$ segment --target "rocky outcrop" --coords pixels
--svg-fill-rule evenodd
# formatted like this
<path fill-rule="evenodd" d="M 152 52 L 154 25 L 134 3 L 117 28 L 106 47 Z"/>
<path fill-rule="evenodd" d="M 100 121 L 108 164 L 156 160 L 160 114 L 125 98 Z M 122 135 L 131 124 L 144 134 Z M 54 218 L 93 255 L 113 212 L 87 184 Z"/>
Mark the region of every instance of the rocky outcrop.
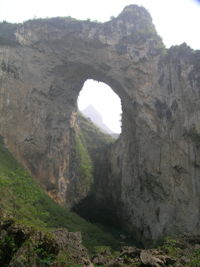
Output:
<path fill-rule="evenodd" d="M 74 166 L 74 154 L 77 97 L 86 79 L 94 79 L 108 84 L 121 97 L 122 107 L 122 134 L 115 146 L 108 152 L 110 172 L 102 178 L 107 189 L 102 190 L 101 181 L 96 193 L 99 198 L 110 197 L 124 227 L 130 233 L 147 244 L 150 240 L 157 240 L 164 235 L 185 232 L 199 233 L 200 163 L 199 153 L 200 143 L 200 110 L 199 95 L 200 81 L 199 62 L 200 52 L 191 50 L 186 44 L 168 49 L 165 49 L 151 22 L 151 17 L 145 9 L 135 6 L 127 6 L 117 18 L 103 24 L 86 21 L 77 21 L 70 18 L 59 18 L 29 21 L 18 26 L 1 25 L 0 38 L 0 135 L 4 136 L 7 145 L 14 154 L 31 172 L 57 201 L 72 205 L 88 194 L 89 189 L 81 191 L 81 180 Z M 8 27 L 9 34 L 5 34 L 5 27 Z M 69 192 L 74 192 L 69 198 Z M 81 198 L 74 188 L 81 194 Z"/>
<path fill-rule="evenodd" d="M 166 239 L 164 243 L 156 249 L 143 249 L 132 246 L 123 246 L 118 250 L 112 251 L 110 247 L 106 246 L 95 247 L 100 251 L 95 252 L 90 255 L 82 243 L 81 232 L 70 232 L 65 228 L 59 228 L 55 230 L 39 229 L 34 226 L 26 225 L 17 222 L 12 218 L 1 214 L 0 221 L 0 263 L 2 267 L 11 266 L 9 267 L 24 266 L 34 266 L 38 267 L 42 266 L 69 267 L 77 265 L 85 267 L 92 267 L 102 265 L 110 267 L 117 266 L 152 266 L 156 267 L 165 266 L 196 266 L 199 262 L 200 236 L 185 235 L 177 239 Z"/>
<path fill-rule="evenodd" d="M 11 218 L 4 218 L 3 220 L 1 216 L 0 221 L 0 263 L 2 267 L 8 266 L 12 267 L 17 266 L 71 266 L 76 264 L 80 264 L 85 267 L 88 266 L 93 267 L 88 255 L 88 251 L 82 244 L 81 234 L 77 232 L 77 233 L 68 232 L 67 229 L 57 229 L 51 232 L 46 232 L 43 230 L 39 230 L 33 227 L 28 226 L 17 223 Z"/>

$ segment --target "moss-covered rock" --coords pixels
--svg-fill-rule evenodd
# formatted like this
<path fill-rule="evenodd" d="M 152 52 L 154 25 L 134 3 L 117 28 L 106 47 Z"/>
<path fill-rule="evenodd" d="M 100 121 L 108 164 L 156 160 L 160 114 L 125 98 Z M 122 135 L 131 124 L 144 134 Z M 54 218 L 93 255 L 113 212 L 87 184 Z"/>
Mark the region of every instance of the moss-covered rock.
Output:
<path fill-rule="evenodd" d="M 26 266 L 70 266 L 79 264 L 87 266 L 90 265 L 90 262 L 88 254 L 87 249 L 83 247 L 82 243 L 82 239 L 80 233 L 72 233 L 67 231 L 67 229 L 60 229 L 49 231 L 40 230 L 35 227 L 32 227 L 17 223 L 14 219 L 1 219 L 0 236 L 0 264 L 2 267 L 9 266 L 15 267 Z"/>

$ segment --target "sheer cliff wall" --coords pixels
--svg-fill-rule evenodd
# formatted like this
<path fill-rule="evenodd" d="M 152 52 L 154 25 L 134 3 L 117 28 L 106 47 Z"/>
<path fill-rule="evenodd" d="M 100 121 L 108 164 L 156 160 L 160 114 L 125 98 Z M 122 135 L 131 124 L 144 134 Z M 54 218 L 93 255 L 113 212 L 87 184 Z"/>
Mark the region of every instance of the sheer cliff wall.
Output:
<path fill-rule="evenodd" d="M 199 101 L 200 85 L 200 52 L 191 50 L 186 44 L 168 49 L 165 49 L 153 26 L 150 15 L 145 9 L 135 6 L 127 6 L 117 18 L 103 24 L 86 21 L 77 21 L 70 18 L 58 18 L 29 21 L 21 25 L 1 24 L 0 29 L 0 132 L 8 147 L 20 162 L 24 164 L 53 198 L 62 203 L 66 203 L 71 206 L 87 195 L 89 189 L 79 190 L 82 186 L 74 164 L 74 139 L 76 128 L 77 97 L 86 79 L 94 79 L 108 84 L 121 97 L 122 107 L 122 133 L 118 141 L 109 152 L 110 169 L 109 174 L 103 177 L 99 185 L 99 197 L 110 196 L 124 228 L 141 240 L 156 240 L 166 234 L 187 232 L 200 233 L 199 219 L 200 187 L 200 158 L 199 154 L 200 142 L 200 105 Z M 101 188 L 104 183 L 106 188 Z"/>

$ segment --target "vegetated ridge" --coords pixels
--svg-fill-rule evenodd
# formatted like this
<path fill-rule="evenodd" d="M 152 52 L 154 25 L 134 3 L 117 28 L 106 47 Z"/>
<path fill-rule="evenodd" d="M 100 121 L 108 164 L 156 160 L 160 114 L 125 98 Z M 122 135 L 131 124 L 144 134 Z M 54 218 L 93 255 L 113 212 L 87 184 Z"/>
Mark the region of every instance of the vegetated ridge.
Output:
<path fill-rule="evenodd" d="M 32 266 L 31 264 L 37 263 L 37 266 L 45 266 L 56 261 L 58 265 L 64 260 L 65 266 L 73 266 L 73 264 L 84 263 L 81 255 L 83 246 L 87 247 L 88 251 L 84 248 L 83 258 L 93 254 L 106 245 L 112 249 L 116 249 L 120 244 L 120 240 L 110 234 L 103 231 L 98 227 L 86 221 L 66 208 L 60 206 L 54 202 L 32 178 L 28 172 L 14 159 L 3 143 L 1 138 L 0 149 L 0 222 L 0 266 L 13 266 L 19 262 L 25 266 Z M 69 237 L 61 248 L 56 238 L 61 239 L 63 234 L 63 238 Z M 79 234 L 69 234 L 68 231 L 79 232 Z M 81 245 L 81 234 L 83 239 L 83 245 Z M 56 232 L 59 235 L 56 237 Z"/>

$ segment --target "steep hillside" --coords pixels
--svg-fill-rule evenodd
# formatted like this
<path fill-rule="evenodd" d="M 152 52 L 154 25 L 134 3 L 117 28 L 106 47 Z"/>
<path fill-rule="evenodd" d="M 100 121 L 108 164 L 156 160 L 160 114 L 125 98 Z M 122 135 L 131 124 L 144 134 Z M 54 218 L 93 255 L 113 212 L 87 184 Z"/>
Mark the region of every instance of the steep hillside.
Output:
<path fill-rule="evenodd" d="M 199 266 L 200 260 L 200 237 L 186 235 L 182 238 L 176 239 L 166 239 L 162 246 L 156 249 L 146 250 L 139 248 L 130 246 L 126 246 L 126 237 L 115 232 L 115 237 L 107 232 L 103 231 L 98 227 L 86 221 L 67 209 L 58 205 L 50 198 L 46 194 L 31 177 L 13 157 L 9 152 L 3 143 L 3 139 L 1 137 L 0 148 L 0 266 L 4 267 L 8 266 L 13 267 L 20 266 L 29 267 L 33 266 L 38 267 L 53 266 L 51 267 L 106 266 L 133 266 L 131 267 L 144 266 L 183 266 L 192 267 Z M 96 129 L 91 124 L 89 133 L 81 133 L 87 138 L 91 133 L 91 129 Z M 81 121 L 86 124 L 89 123 L 82 118 Z"/>
<path fill-rule="evenodd" d="M 119 245 L 120 240 L 118 240 L 108 233 L 104 232 L 96 226 L 91 224 L 65 208 L 58 205 L 50 198 L 46 194 L 36 183 L 31 177 L 11 155 L 3 143 L 1 138 L 0 149 L 0 195 L 1 231 L 9 228 L 12 234 L 13 229 L 25 229 L 23 230 L 15 230 L 20 233 L 25 231 L 29 237 L 30 236 L 30 232 L 35 234 L 44 236 L 44 239 L 49 236 L 49 232 L 61 227 L 66 228 L 70 231 L 77 231 L 82 233 L 83 244 L 92 254 L 97 250 L 99 246 L 109 246 L 115 248 Z M 2 262 L 4 258 L 5 253 L 3 252 L 6 248 L 2 244 L 9 246 L 9 245 L 14 246 L 12 253 L 18 253 L 17 246 L 13 240 L 11 240 L 7 243 L 0 240 L 0 266 L 4 266 Z M 23 242 L 28 239 L 24 237 L 24 241 Z M 7 239 L 12 238 L 8 236 Z"/>

